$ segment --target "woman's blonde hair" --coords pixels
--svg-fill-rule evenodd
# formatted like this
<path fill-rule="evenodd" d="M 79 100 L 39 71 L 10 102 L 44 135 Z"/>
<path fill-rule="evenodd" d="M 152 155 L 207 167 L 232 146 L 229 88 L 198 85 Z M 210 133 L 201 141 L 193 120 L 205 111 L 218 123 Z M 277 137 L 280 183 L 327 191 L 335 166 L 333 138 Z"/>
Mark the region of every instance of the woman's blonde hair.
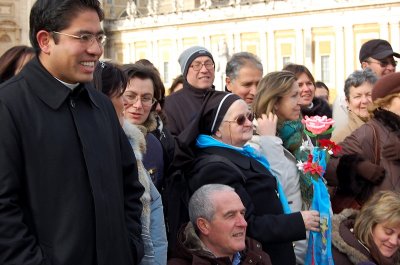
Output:
<path fill-rule="evenodd" d="M 369 105 L 368 110 L 371 116 L 373 116 L 373 112 L 378 109 L 381 108 L 383 108 L 389 104 L 393 98 L 398 97 L 400 96 L 400 93 L 392 93 L 394 94 L 390 94 L 382 98 L 378 98 Z"/>
<path fill-rule="evenodd" d="M 283 97 L 291 92 L 293 84 L 297 81 L 295 74 L 289 71 L 276 71 L 268 74 L 261 79 L 257 87 L 257 92 L 255 98 L 253 102 L 253 110 L 258 118 L 263 114 L 274 113 L 274 107 L 279 100 Z"/>
<path fill-rule="evenodd" d="M 385 223 L 392 227 L 400 226 L 400 193 L 393 191 L 379 191 L 372 196 L 363 206 L 356 218 L 354 228 L 354 233 L 357 239 L 358 239 L 369 248 L 373 244 L 372 231 L 376 224 Z"/>

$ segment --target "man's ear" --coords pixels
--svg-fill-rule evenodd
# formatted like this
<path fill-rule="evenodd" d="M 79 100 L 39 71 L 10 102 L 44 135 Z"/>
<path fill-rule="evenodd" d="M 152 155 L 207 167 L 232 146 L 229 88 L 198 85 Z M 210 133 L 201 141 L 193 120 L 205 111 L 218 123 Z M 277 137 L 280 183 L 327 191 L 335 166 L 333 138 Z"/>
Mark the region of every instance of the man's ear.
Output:
<path fill-rule="evenodd" d="M 209 228 L 209 222 L 205 219 L 200 217 L 200 218 L 197 219 L 196 223 L 197 227 L 199 230 L 201 234 L 208 235 L 210 231 L 209 230 L 210 226 Z"/>
<path fill-rule="evenodd" d="M 219 129 L 215 132 L 215 136 L 218 138 L 221 138 L 222 136 L 222 135 Z"/>
<path fill-rule="evenodd" d="M 230 78 L 227 76 L 226 77 L 226 81 L 225 79 L 226 83 L 226 87 L 228 91 L 232 92 L 231 88 L 229 87 L 231 87 L 231 83 L 232 83 Z"/>
<path fill-rule="evenodd" d="M 361 63 L 361 67 L 363 70 L 369 66 L 369 63 L 364 61 L 364 62 Z"/>
<path fill-rule="evenodd" d="M 38 41 L 39 46 L 43 53 L 48 54 L 50 53 L 52 43 L 53 43 L 51 39 L 52 39 L 51 33 L 48 32 L 44 30 L 40 30 L 36 35 L 37 43 Z"/>

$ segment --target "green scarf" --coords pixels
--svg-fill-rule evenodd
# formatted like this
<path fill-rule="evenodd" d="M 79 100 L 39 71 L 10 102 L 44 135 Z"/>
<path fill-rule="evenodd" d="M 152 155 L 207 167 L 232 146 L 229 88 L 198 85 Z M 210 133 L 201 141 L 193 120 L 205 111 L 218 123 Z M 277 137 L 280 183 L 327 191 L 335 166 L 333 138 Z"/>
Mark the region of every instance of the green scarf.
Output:
<path fill-rule="evenodd" d="M 277 136 L 281 138 L 283 142 L 283 146 L 293 154 L 297 161 L 305 162 L 308 158 L 308 153 L 300 149 L 303 139 L 306 139 L 306 136 L 303 131 L 305 126 L 301 123 L 301 118 L 293 121 L 287 121 L 278 124 L 277 132 Z M 312 185 L 311 178 L 306 176 L 302 171 L 299 171 L 300 175 L 299 182 L 300 180 L 300 187 L 303 204 L 303 208 L 308 209 L 310 208 L 311 203 L 313 196 L 313 190 Z"/>

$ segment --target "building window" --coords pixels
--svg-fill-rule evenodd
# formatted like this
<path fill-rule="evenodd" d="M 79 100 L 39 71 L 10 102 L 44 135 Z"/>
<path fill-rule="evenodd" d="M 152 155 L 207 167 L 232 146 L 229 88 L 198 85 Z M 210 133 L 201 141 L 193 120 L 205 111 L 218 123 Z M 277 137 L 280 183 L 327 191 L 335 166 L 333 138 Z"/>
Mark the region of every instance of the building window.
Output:
<path fill-rule="evenodd" d="M 328 55 L 323 55 L 325 56 L 321 56 L 321 80 L 325 83 L 330 83 L 330 64 L 329 66 L 330 56 Z"/>
<path fill-rule="evenodd" d="M 164 67 L 163 71 L 164 70 L 163 72 L 164 82 L 169 82 L 169 64 L 168 62 L 164 62 Z"/>
<path fill-rule="evenodd" d="M 282 65 L 284 66 L 289 63 L 290 63 L 291 59 L 290 56 L 286 56 L 282 57 Z"/>

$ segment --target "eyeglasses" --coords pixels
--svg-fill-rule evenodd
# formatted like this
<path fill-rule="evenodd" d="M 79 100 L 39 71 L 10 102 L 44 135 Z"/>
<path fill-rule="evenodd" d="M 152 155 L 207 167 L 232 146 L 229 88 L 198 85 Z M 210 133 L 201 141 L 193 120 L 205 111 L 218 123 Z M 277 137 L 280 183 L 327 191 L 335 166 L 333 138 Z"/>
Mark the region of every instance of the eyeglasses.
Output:
<path fill-rule="evenodd" d="M 153 105 L 158 101 L 150 95 L 146 95 L 141 97 L 138 95 L 134 93 L 124 93 L 123 95 L 125 99 L 128 104 L 135 104 L 139 99 L 140 97 L 140 101 L 143 106 L 147 106 L 148 107 Z"/>
<path fill-rule="evenodd" d="M 397 65 L 397 61 L 393 59 L 390 59 L 386 60 L 379 60 L 375 61 L 367 60 L 368 63 L 374 63 L 379 64 L 382 68 L 386 68 L 389 64 L 393 66 L 394 67 L 398 66 Z"/>
<path fill-rule="evenodd" d="M 194 71 L 200 71 L 203 66 L 208 70 L 212 70 L 214 67 L 214 63 L 210 61 L 206 61 L 205 63 L 197 62 L 195 62 L 189 67 L 193 68 Z"/>
<path fill-rule="evenodd" d="M 65 33 L 54 31 L 53 32 L 53 33 L 67 36 L 80 40 L 81 43 L 88 45 L 92 45 L 95 40 L 96 40 L 97 43 L 103 47 L 105 45 L 107 36 L 103 34 L 97 34 L 97 35 L 89 33 L 85 33 L 80 35 L 79 36 Z"/>
<path fill-rule="evenodd" d="M 250 112 L 245 114 L 239 114 L 241 115 L 237 116 L 235 120 L 231 121 L 223 121 L 226 122 L 235 122 L 240 126 L 244 125 L 244 124 L 246 121 L 246 119 L 250 121 L 251 122 L 253 121 L 254 117 L 254 113 Z"/>

